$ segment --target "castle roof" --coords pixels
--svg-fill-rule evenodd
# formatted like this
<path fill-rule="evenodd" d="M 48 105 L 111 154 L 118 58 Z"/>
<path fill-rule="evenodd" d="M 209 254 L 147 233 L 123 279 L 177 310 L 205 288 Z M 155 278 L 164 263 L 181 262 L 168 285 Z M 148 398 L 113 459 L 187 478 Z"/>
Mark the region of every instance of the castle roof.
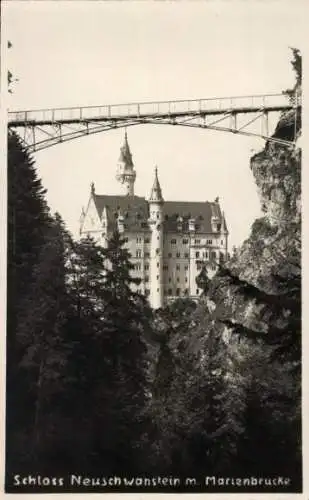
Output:
<path fill-rule="evenodd" d="M 119 162 L 124 163 L 126 167 L 133 168 L 134 165 L 133 164 L 132 156 L 128 142 L 127 134 L 126 130 L 125 132 L 124 143 L 120 150 L 120 153 Z"/>
<path fill-rule="evenodd" d="M 165 200 L 163 200 L 162 192 L 158 177 L 158 170 L 156 166 L 155 169 L 155 176 L 154 181 L 151 192 L 150 196 L 149 201 L 153 202 L 157 202 L 161 203 Z"/>
<path fill-rule="evenodd" d="M 194 219 L 197 233 L 212 233 L 211 218 L 216 216 L 222 221 L 222 214 L 219 203 L 215 202 L 166 201 L 163 205 L 163 219 L 164 231 L 169 232 L 178 232 L 179 225 L 182 224 L 182 232 L 187 232 L 189 225 L 189 219 Z M 120 195 L 100 195 L 94 194 L 93 197 L 100 219 L 105 206 L 106 208 L 108 223 L 111 227 L 116 226 L 116 222 L 119 215 L 123 216 L 126 230 L 133 231 L 149 231 L 148 221 L 149 213 L 149 203 L 144 197 Z M 224 224 L 226 228 L 225 218 L 224 218 Z"/>
<path fill-rule="evenodd" d="M 205 201 L 206 202 L 174 201 L 166 201 L 163 208 L 164 212 L 164 217 L 166 230 L 170 232 L 172 231 L 176 231 L 182 217 L 183 230 L 188 231 L 189 220 L 194 219 L 197 232 L 206 233 L 212 233 L 211 219 L 213 216 L 221 218 L 221 211 L 218 203 Z"/>
<path fill-rule="evenodd" d="M 149 229 L 148 226 L 148 218 L 149 214 L 148 209 L 148 203 L 145 198 L 137 196 L 117 195 L 94 195 L 94 200 L 100 219 L 105 206 L 106 208 L 108 222 L 111 228 L 115 227 L 118 215 L 122 215 L 124 218 L 124 223 L 127 228 L 132 231 Z"/>

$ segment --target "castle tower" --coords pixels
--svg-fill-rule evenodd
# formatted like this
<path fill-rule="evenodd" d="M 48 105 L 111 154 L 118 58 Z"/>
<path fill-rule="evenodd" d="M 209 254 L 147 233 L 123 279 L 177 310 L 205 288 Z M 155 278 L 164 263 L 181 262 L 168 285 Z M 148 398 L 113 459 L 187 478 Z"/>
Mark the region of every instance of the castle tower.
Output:
<path fill-rule="evenodd" d="M 134 170 L 134 166 L 130 149 L 128 142 L 127 136 L 127 132 L 125 131 L 124 145 L 121 148 L 120 157 L 118 161 L 117 168 L 117 173 L 116 178 L 120 183 L 125 185 L 126 191 L 127 196 L 134 196 L 134 185 L 136 177 L 136 171 Z"/>
<path fill-rule="evenodd" d="M 226 222 L 224 211 L 222 211 L 221 224 L 221 233 L 223 244 L 225 259 L 227 259 L 228 251 L 228 232 Z"/>
<path fill-rule="evenodd" d="M 150 273 L 151 280 L 150 303 L 153 308 L 157 309 L 163 306 L 163 206 L 164 202 L 158 176 L 158 171 L 156 166 L 155 171 L 155 177 L 149 200 L 149 223 L 152 232 L 151 241 L 151 250 Z"/>

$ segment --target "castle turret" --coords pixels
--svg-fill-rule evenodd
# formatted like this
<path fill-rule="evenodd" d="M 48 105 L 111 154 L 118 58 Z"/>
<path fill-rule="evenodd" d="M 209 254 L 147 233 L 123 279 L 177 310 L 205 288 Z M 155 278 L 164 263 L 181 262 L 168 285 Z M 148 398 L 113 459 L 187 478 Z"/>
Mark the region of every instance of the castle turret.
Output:
<path fill-rule="evenodd" d="M 124 233 L 124 217 L 122 213 L 120 211 L 118 214 L 117 222 L 117 226 L 119 233 Z"/>
<path fill-rule="evenodd" d="M 134 166 L 130 149 L 128 142 L 127 136 L 127 132 L 125 132 L 124 144 L 121 148 L 120 159 L 119 157 L 117 168 L 117 172 L 116 179 L 126 186 L 126 194 L 129 196 L 134 196 L 134 185 L 136 177 L 136 171 L 134 170 Z"/>
<path fill-rule="evenodd" d="M 224 211 L 222 211 L 221 220 L 221 235 L 223 243 L 224 254 L 225 256 L 225 260 L 227 260 L 228 256 L 228 233 L 226 221 Z"/>
<path fill-rule="evenodd" d="M 213 233 L 220 233 L 221 227 L 221 215 L 220 210 L 219 197 L 217 197 L 212 205 L 211 227 Z"/>
<path fill-rule="evenodd" d="M 156 166 L 155 171 L 155 177 L 149 200 L 149 223 L 152 232 L 151 243 L 151 261 L 150 265 L 151 269 L 151 290 L 150 301 L 151 305 L 155 310 L 163 306 L 163 206 L 164 202 L 158 176 L 158 171 Z"/>

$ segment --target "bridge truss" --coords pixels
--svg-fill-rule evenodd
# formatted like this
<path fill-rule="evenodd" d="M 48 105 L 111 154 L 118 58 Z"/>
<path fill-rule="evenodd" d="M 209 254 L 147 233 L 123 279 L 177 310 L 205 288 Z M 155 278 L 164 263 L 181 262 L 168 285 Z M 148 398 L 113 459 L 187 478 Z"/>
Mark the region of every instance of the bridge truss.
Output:
<path fill-rule="evenodd" d="M 190 100 L 162 101 L 96 106 L 45 109 L 21 111 L 13 111 L 8 113 L 8 124 L 9 130 L 16 130 L 22 138 L 29 152 L 39 151 L 49 147 L 88 135 L 99 133 L 113 129 L 144 124 L 169 125 L 174 125 L 199 128 L 257 137 L 291 147 L 295 145 L 296 133 L 296 128 L 293 142 L 274 137 L 270 134 L 269 117 L 270 113 L 294 112 L 296 124 L 297 113 L 301 112 L 300 96 L 295 97 L 294 102 L 290 102 L 283 94 L 264 95 L 244 96 Z"/>

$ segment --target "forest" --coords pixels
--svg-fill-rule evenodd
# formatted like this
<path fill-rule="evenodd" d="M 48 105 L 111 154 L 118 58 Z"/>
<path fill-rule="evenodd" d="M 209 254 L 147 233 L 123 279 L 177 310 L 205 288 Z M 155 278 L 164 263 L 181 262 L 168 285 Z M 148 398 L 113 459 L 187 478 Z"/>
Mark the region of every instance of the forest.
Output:
<path fill-rule="evenodd" d="M 251 168 L 265 207 L 265 217 L 255 221 L 248 239 L 226 264 L 220 264 L 213 279 L 209 281 L 205 268 L 198 277 L 203 293 L 198 303 L 181 298 L 163 309 L 153 311 L 143 296 L 132 291 L 132 265 L 121 235 L 115 231 L 107 248 L 102 248 L 90 238 L 74 241 L 59 214 L 51 214 L 46 201 L 46 192 L 37 174 L 35 161 L 16 134 L 10 132 L 8 138 L 7 374 L 6 387 L 6 491 L 17 492 L 13 485 L 13 474 L 59 476 L 71 473 L 93 476 L 201 477 L 205 476 L 236 477 L 290 477 L 290 491 L 300 492 L 302 487 L 301 398 L 301 296 L 300 209 L 297 201 L 300 196 L 300 151 L 268 143 L 263 151 L 251 159 Z M 275 177 L 285 185 L 285 199 L 277 202 L 277 223 L 270 223 L 268 215 L 275 205 L 266 206 Z M 296 127 L 299 136 L 302 126 L 290 116 L 282 116 L 274 133 L 287 138 Z M 299 52 L 294 50 L 292 64 L 297 76 L 294 92 L 301 85 Z M 293 99 L 293 92 L 287 90 L 287 98 Z"/>

